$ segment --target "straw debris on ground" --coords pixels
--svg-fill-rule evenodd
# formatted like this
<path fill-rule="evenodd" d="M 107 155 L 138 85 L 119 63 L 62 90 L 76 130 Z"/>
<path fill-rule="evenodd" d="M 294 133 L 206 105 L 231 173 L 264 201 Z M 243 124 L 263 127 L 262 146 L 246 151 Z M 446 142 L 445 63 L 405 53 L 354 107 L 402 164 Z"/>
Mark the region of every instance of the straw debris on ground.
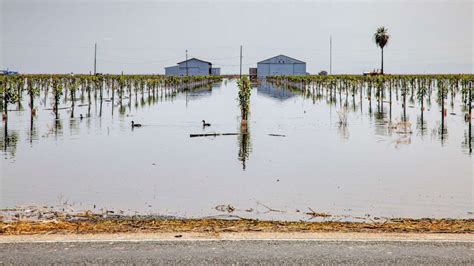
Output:
<path fill-rule="evenodd" d="M 245 219 L 235 220 L 211 219 L 137 219 L 132 217 L 110 218 L 105 219 L 93 216 L 70 220 L 58 219 L 43 221 L 22 221 L 0 222 L 0 235 L 59 234 L 119 233 L 159 233 L 194 232 L 199 233 L 242 232 L 357 232 L 390 233 L 465 233 L 472 234 L 474 230 L 474 219 L 393 219 L 381 223 L 355 222 L 341 222 L 333 221 L 313 222 L 301 221 L 297 222 L 285 221 L 265 221 Z"/>

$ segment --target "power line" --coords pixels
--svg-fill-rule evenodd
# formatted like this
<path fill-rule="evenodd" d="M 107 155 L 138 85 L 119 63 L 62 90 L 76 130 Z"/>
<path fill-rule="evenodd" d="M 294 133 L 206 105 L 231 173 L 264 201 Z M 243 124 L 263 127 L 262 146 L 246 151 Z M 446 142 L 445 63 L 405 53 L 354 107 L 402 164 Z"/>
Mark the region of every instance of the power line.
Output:
<path fill-rule="evenodd" d="M 238 67 L 241 65 L 239 64 L 233 64 L 235 65 L 229 64 L 213 64 L 216 66 L 227 66 L 234 67 Z M 252 64 L 242 64 L 242 66 L 247 66 L 256 65 L 256 63 Z"/>
<path fill-rule="evenodd" d="M 172 60 L 175 60 L 180 58 L 182 57 L 176 57 L 174 58 L 170 58 L 163 60 L 150 61 L 138 62 L 127 62 L 117 61 L 102 59 L 96 59 L 103 62 L 111 63 L 126 64 L 149 64 L 160 63 Z"/>
<path fill-rule="evenodd" d="M 228 57 L 218 58 L 210 58 L 193 55 L 190 55 L 190 57 L 198 58 L 204 60 L 214 60 L 212 61 L 217 60 L 217 61 L 221 60 L 226 60 L 239 58 L 239 56 Z"/>

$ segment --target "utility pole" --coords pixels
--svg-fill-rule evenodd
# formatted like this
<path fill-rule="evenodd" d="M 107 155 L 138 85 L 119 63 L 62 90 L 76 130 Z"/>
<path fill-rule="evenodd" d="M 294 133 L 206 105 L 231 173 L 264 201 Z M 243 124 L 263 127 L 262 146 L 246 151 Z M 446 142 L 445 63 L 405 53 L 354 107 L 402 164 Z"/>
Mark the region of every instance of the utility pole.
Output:
<path fill-rule="evenodd" d="M 240 72 L 239 77 L 242 78 L 242 44 L 240 47 Z"/>
<path fill-rule="evenodd" d="M 186 62 L 185 60 L 186 68 L 186 76 L 188 76 L 188 50 L 186 50 Z"/>
<path fill-rule="evenodd" d="M 330 74 L 332 74 L 332 36 L 330 36 Z"/>
<path fill-rule="evenodd" d="M 97 43 L 95 43 L 94 56 L 94 76 L 96 73 L 96 63 L 97 49 Z"/>

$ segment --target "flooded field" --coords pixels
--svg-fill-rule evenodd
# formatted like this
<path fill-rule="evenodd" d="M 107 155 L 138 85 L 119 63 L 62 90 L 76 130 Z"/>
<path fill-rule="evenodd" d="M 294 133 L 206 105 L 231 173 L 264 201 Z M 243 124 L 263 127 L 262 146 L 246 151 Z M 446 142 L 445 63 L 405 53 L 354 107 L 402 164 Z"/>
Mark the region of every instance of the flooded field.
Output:
<path fill-rule="evenodd" d="M 298 86 L 290 87 L 277 82 L 262 82 L 252 88 L 247 134 L 241 134 L 240 110 L 237 99 L 238 88 L 235 80 L 226 79 L 212 85 L 186 91 L 175 91 L 156 95 L 145 91 L 124 95 L 121 104 L 116 98 L 113 105 L 107 92 L 101 106 L 95 97 L 88 105 L 87 95 L 78 91 L 73 115 L 70 101 L 65 95 L 60 101 L 58 121 L 52 109 L 54 98 L 51 94 L 40 93 L 35 99 L 37 110 L 33 120 L 26 95 L 20 106 L 9 104 L 8 127 L 1 126 L 1 150 L 0 208 L 13 208 L 19 206 L 43 206 L 76 210 L 110 211 L 127 214 L 151 214 L 195 218 L 226 215 L 263 219 L 307 220 L 313 217 L 331 215 L 328 219 L 370 219 L 374 217 L 397 217 L 472 218 L 473 204 L 473 169 L 470 125 L 472 118 L 466 120 L 461 94 L 449 94 L 445 102 L 446 116 L 442 123 L 441 109 L 435 94 L 425 97 L 422 123 L 419 101 L 407 94 L 405 112 L 401 92 L 393 90 L 391 108 L 386 91 L 382 103 L 366 92 L 352 94 L 313 89 L 302 92 Z M 190 138 L 190 134 L 209 134 L 213 133 L 237 133 L 228 135 Z M 132 121 L 143 126 L 131 128 Z M 203 120 L 212 125 L 203 127 Z"/>

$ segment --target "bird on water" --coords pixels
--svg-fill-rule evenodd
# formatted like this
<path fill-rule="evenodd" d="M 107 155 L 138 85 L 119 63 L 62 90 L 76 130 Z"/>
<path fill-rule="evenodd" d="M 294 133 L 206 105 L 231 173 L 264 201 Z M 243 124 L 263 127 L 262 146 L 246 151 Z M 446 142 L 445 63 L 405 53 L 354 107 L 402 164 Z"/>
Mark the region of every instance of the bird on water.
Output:
<path fill-rule="evenodd" d="M 206 123 L 204 119 L 203 121 L 202 119 L 203 127 L 207 127 L 212 125 L 210 123 Z"/>
<path fill-rule="evenodd" d="M 132 128 L 137 127 L 141 127 L 142 125 L 138 123 L 136 123 L 133 121 L 131 121 L 131 124 Z"/>

